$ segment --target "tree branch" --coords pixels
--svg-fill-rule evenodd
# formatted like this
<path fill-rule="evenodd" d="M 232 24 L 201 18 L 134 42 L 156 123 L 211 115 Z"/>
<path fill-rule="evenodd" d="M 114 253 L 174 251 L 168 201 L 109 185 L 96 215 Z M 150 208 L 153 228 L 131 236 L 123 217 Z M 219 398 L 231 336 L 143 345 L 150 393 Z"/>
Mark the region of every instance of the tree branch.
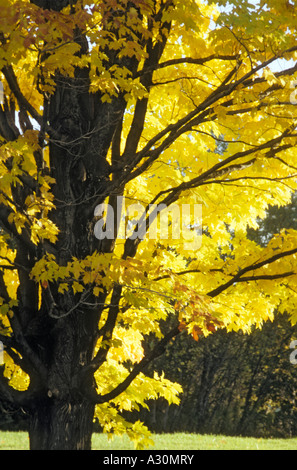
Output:
<path fill-rule="evenodd" d="M 249 272 L 254 271 L 263 267 L 269 265 L 274 262 L 285 257 L 290 256 L 297 253 L 297 248 L 290 250 L 275 254 L 275 255 L 267 259 L 257 263 L 255 263 L 239 270 L 237 274 L 233 276 L 230 280 L 222 284 L 218 287 L 207 293 L 208 296 L 213 298 L 217 296 L 226 290 L 230 287 L 235 283 L 240 282 L 247 282 L 253 280 L 265 279 L 261 276 L 257 276 L 241 277 L 245 274 Z M 282 275 L 271 275 L 270 278 L 273 279 L 278 279 L 282 277 L 287 277 L 297 273 L 291 272 L 287 273 L 283 273 Z M 276 276 L 278 277 L 271 277 Z"/>
<path fill-rule="evenodd" d="M 2 68 L 2 72 L 4 75 L 12 93 L 13 93 L 17 100 L 20 109 L 25 109 L 31 114 L 32 118 L 36 120 L 41 126 L 42 122 L 42 117 L 36 110 L 29 102 L 25 97 L 21 91 L 16 77 L 13 69 L 11 65 L 8 65 Z"/>
<path fill-rule="evenodd" d="M 189 57 L 173 59 L 162 62 L 158 64 L 152 65 L 147 67 L 143 67 L 143 69 L 139 71 L 135 74 L 135 78 L 141 77 L 149 73 L 166 68 L 171 66 L 187 64 L 203 65 L 207 62 L 214 60 L 219 60 L 234 61 L 238 60 L 239 56 L 237 55 L 217 55 L 213 54 L 203 58 L 195 58 Z"/>
<path fill-rule="evenodd" d="M 17 310 L 15 307 L 13 317 L 9 318 L 10 324 L 14 334 L 14 339 L 16 344 L 19 351 L 25 358 L 26 362 L 31 365 L 30 369 L 33 369 L 35 373 L 39 376 L 44 384 L 46 383 L 47 379 L 47 371 L 45 366 L 32 349 L 29 345 L 25 337 L 21 326 L 17 317 Z"/>
<path fill-rule="evenodd" d="M 119 395 L 124 392 L 136 377 L 143 371 L 145 367 L 155 359 L 164 353 L 169 342 L 173 338 L 177 336 L 181 332 L 178 327 L 175 327 L 167 334 L 159 342 L 150 353 L 145 356 L 139 363 L 135 365 L 133 369 L 122 383 L 115 387 L 112 391 L 102 395 L 97 394 L 93 397 L 93 401 L 97 404 L 101 404 L 109 401 L 116 398 Z"/>
<path fill-rule="evenodd" d="M 288 272 L 271 275 L 264 275 L 248 276 L 242 277 L 236 282 L 246 282 L 262 280 L 273 280 L 280 279 L 296 275 L 296 273 L 292 271 Z"/>
<path fill-rule="evenodd" d="M 187 274 L 202 273 L 204 272 L 199 269 L 196 269 L 192 268 L 194 269 L 189 269 L 178 272 L 172 272 L 172 275 L 177 276 L 185 275 Z M 153 279 L 154 281 L 165 280 L 163 279 L 168 279 L 172 276 L 169 274 L 161 276 Z M 209 272 L 219 272 L 223 273 L 223 269 L 221 268 L 212 268 L 214 269 L 210 269 Z"/>
<path fill-rule="evenodd" d="M 123 287 L 117 283 L 114 288 L 111 299 L 109 311 L 106 322 L 99 332 L 98 337 L 102 337 L 102 341 L 110 341 L 112 338 L 113 331 L 115 327 L 118 314 L 120 310 L 120 306 L 119 305 L 121 297 Z M 93 374 L 104 362 L 106 358 L 111 346 L 108 346 L 103 349 L 99 349 L 99 350 L 90 363 L 83 368 L 80 373 L 83 376 L 92 370 Z"/>
<path fill-rule="evenodd" d="M 159 156 L 166 149 L 183 134 L 192 130 L 193 126 L 198 126 L 211 111 L 211 106 L 223 98 L 228 96 L 239 86 L 247 87 L 255 84 L 258 80 L 253 81 L 251 78 L 259 71 L 268 66 L 284 54 L 297 50 L 296 46 L 285 51 L 279 56 L 275 56 L 267 60 L 255 67 L 237 80 L 229 84 L 228 83 L 237 71 L 238 65 L 230 72 L 219 87 L 215 90 L 198 106 L 184 117 L 179 120 L 174 124 L 171 124 L 161 131 L 146 144 L 143 149 L 139 152 L 129 161 L 122 162 L 124 167 L 135 168 L 141 161 L 144 157 L 146 160 L 138 168 L 133 171 L 129 171 L 124 172 L 125 183 L 133 179 L 143 173 Z M 160 141 L 167 135 L 168 135 L 158 147 L 151 150 Z M 284 71 L 281 75 L 285 75 Z M 226 103 L 222 103 L 224 106 Z"/>
<path fill-rule="evenodd" d="M 9 379 L 4 376 L 4 366 L 0 366 L 0 394 L 1 398 L 6 400 L 11 403 L 15 405 L 24 406 L 31 402 L 34 398 L 35 394 L 35 391 L 29 389 L 25 391 L 18 391 L 12 388 L 9 384 Z"/>
<path fill-rule="evenodd" d="M 0 225 L 4 230 L 12 235 L 18 240 L 26 246 L 29 251 L 33 254 L 35 254 L 36 249 L 35 245 L 31 242 L 30 238 L 24 235 L 24 231 L 20 234 L 13 225 L 8 222 L 8 218 L 9 216 L 13 211 L 3 204 L 0 204 Z"/>

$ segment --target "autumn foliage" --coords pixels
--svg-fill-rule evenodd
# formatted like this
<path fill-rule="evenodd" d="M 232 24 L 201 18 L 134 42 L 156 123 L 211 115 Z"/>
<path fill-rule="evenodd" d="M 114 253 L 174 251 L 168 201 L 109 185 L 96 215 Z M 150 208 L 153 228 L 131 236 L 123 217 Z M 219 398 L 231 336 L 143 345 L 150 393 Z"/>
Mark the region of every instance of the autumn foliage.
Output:
<path fill-rule="evenodd" d="M 277 232 L 265 248 L 247 238 L 247 227 L 257 227 L 257 218 L 263 218 L 269 205 L 287 205 L 297 187 L 296 142 L 297 18 L 295 6 L 288 1 L 262 0 L 255 5 L 243 0 L 230 3 L 193 0 L 103 0 L 95 1 L 0 0 L 0 76 L 4 89 L 0 110 L 0 337 L 5 347 L 5 359 L 0 380 L 0 396 L 25 407 L 32 416 L 30 431 L 31 448 L 89 448 L 93 415 L 107 433 L 128 433 L 139 448 L 149 443 L 149 432 L 140 422 L 129 424 L 120 413 L 146 406 L 146 400 L 161 397 L 178 404 L 181 387 L 167 380 L 165 375 L 145 376 L 145 367 L 164 352 L 167 344 L 185 329 L 196 340 L 221 328 L 248 332 L 253 324 L 259 327 L 278 310 L 289 313 L 295 323 L 297 310 L 296 233 L 293 229 Z M 179 221 L 184 228 L 181 238 L 172 237 L 173 215 L 168 215 L 168 237 L 150 237 L 150 212 L 155 205 L 164 209 L 176 208 L 202 206 L 202 220 L 197 222 L 193 209 Z M 96 223 L 106 224 L 111 210 L 114 216 L 113 236 L 98 240 L 94 233 Z M 146 210 L 135 215 L 135 204 Z M 97 215 L 102 203 L 107 210 Z M 141 226 L 145 236 L 137 235 Z"/>

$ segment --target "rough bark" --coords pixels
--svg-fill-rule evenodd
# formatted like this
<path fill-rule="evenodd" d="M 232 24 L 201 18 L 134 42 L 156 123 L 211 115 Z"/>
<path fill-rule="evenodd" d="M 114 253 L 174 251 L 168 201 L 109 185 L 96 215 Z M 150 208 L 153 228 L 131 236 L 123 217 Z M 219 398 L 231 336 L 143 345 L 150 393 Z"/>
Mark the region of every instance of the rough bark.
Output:
<path fill-rule="evenodd" d="M 65 317 L 60 313 L 60 318 L 53 319 L 50 325 L 41 320 L 37 328 L 30 337 L 30 346 L 39 357 L 46 368 L 47 378 L 39 384 L 40 389 L 36 399 L 32 402 L 28 409 L 30 416 L 30 428 L 29 433 L 31 449 L 53 450 L 57 449 L 74 450 L 90 450 L 94 409 L 94 402 L 88 399 L 90 392 L 95 391 L 93 378 L 91 374 L 81 376 L 81 372 L 85 365 L 91 361 L 95 342 L 96 330 L 96 322 L 98 322 L 98 314 L 84 311 L 74 311 Z M 40 334 L 42 328 L 46 328 L 46 335 Z M 73 305 L 70 298 L 69 308 Z"/>
<path fill-rule="evenodd" d="M 94 405 L 85 400 L 73 401 L 75 400 L 61 400 L 51 397 L 47 397 L 35 403 L 35 408 L 32 414 L 29 433 L 30 439 L 30 450 L 91 450 L 91 440 L 93 428 Z"/>

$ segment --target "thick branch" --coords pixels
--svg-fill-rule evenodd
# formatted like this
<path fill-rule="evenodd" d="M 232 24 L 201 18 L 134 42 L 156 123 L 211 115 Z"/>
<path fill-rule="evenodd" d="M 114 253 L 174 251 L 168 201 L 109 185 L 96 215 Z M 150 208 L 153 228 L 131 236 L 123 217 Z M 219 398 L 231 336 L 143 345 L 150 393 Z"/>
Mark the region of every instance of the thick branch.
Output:
<path fill-rule="evenodd" d="M 152 39 L 149 40 L 147 46 L 148 57 L 145 61 L 143 69 L 145 72 L 140 77 L 140 82 L 143 86 L 149 92 L 151 85 L 152 87 L 153 72 L 157 67 L 166 45 L 169 32 L 171 28 L 171 23 L 166 22 L 164 23 L 160 23 L 159 32 L 161 39 L 154 46 Z M 132 124 L 129 133 L 127 137 L 125 150 L 123 156 L 125 158 L 135 154 L 137 150 L 138 144 L 144 128 L 147 109 L 149 99 L 146 96 L 145 98 L 139 99 L 136 104 Z M 159 17 L 166 9 L 168 4 L 164 4 L 158 13 Z M 165 30 L 168 34 L 163 34 Z"/>
<path fill-rule="evenodd" d="M 7 141 L 11 141 L 15 140 L 19 136 L 19 132 L 15 127 L 15 126 L 10 123 L 5 112 L 3 110 L 1 105 L 0 107 L 0 133 L 3 138 Z"/>
<path fill-rule="evenodd" d="M 10 319 L 10 323 L 14 334 L 14 338 L 17 345 L 17 347 L 20 352 L 24 357 L 26 361 L 32 365 L 32 368 L 35 372 L 42 380 L 43 383 L 46 383 L 47 377 L 47 371 L 45 366 L 32 349 L 29 345 L 25 337 L 21 326 L 17 317 L 17 309 L 14 309 L 14 315 Z"/>
<path fill-rule="evenodd" d="M 110 341 L 112 337 L 113 331 L 115 327 L 117 319 L 120 309 L 120 302 L 122 291 L 122 287 L 118 283 L 114 288 L 110 304 L 111 304 L 106 322 L 100 331 L 98 336 L 102 337 L 102 341 Z M 84 367 L 81 371 L 81 375 L 83 376 L 91 371 L 95 372 L 105 361 L 110 348 L 110 346 L 99 350 L 98 352 L 89 364 Z"/>

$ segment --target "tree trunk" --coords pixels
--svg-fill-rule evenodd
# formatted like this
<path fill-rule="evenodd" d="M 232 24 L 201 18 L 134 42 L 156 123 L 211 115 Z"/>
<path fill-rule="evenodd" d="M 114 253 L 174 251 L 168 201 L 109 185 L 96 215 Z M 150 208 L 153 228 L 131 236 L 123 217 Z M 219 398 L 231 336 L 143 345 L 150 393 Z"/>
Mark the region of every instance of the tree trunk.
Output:
<path fill-rule="evenodd" d="M 30 445 L 30 450 L 91 450 L 91 441 L 93 425 L 94 405 L 85 399 L 75 402 L 70 400 L 62 400 L 51 397 L 47 397 L 43 401 L 36 403 L 35 409 L 31 417 L 29 433 Z"/>
<path fill-rule="evenodd" d="M 47 341 L 51 341 L 47 356 L 43 358 L 47 368 L 47 382 L 41 384 L 37 399 L 33 401 L 29 409 L 30 421 L 29 435 L 30 439 L 30 449 L 35 450 L 87 450 L 91 448 L 91 441 L 94 413 L 94 402 L 89 398 L 95 390 L 95 384 L 93 375 L 82 372 L 93 356 L 96 334 L 96 325 L 98 321 L 98 315 L 90 311 L 75 311 L 70 314 L 55 321 L 51 327 L 47 329 Z M 39 350 L 43 345 L 40 337 L 38 342 Z"/>

